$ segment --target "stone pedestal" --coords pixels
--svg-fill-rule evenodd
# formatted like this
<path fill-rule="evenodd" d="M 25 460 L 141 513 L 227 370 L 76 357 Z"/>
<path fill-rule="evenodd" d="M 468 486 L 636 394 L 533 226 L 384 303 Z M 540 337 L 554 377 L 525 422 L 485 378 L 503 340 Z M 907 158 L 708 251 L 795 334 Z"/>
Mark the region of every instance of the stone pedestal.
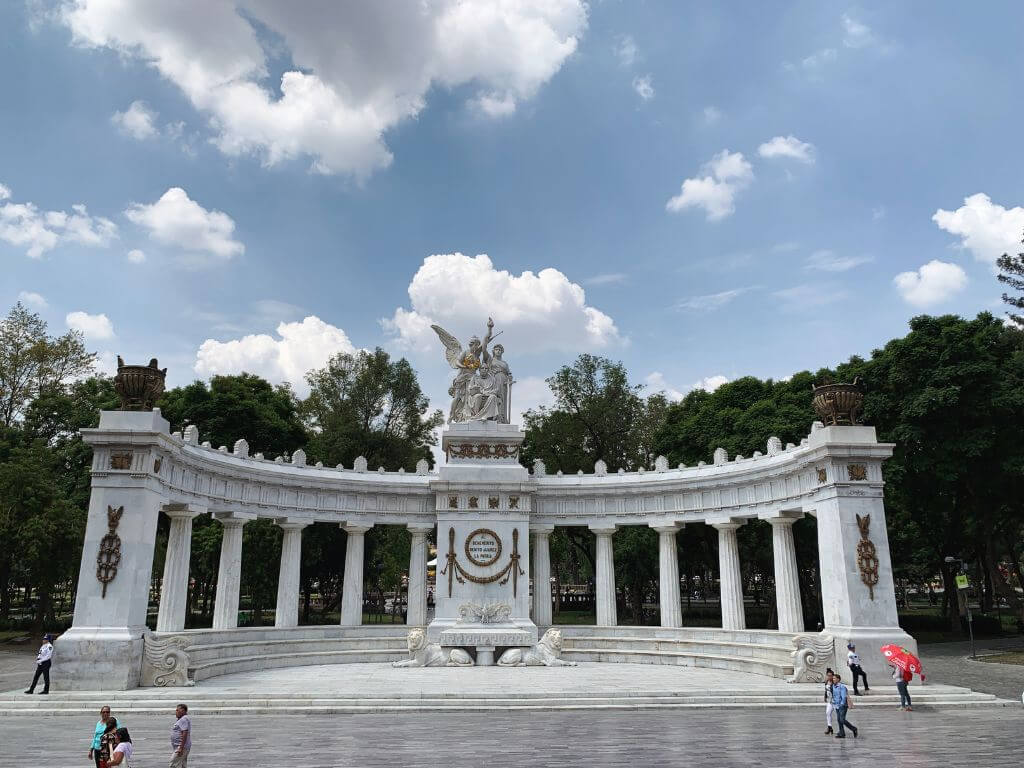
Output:
<path fill-rule="evenodd" d="M 431 482 L 437 510 L 437 557 L 434 619 L 427 628 L 428 641 L 447 647 L 463 647 L 475 654 L 477 665 L 492 664 L 496 654 L 508 647 L 528 646 L 537 642 L 537 628 L 530 616 L 530 477 L 517 460 L 523 434 L 517 426 L 487 422 L 448 425 L 441 441 L 449 461 L 439 468 L 438 478 Z"/>

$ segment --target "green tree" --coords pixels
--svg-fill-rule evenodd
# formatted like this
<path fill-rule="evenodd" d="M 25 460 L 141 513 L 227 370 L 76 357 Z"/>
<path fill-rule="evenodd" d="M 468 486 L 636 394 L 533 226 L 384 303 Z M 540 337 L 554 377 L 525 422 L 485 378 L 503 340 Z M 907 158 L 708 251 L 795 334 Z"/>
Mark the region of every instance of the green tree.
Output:
<path fill-rule="evenodd" d="M 1005 293 L 1001 296 L 1004 302 L 1018 310 L 1024 310 L 1024 252 L 1020 252 L 1015 256 L 1004 254 L 997 259 L 997 265 L 1000 270 L 998 280 L 1016 290 L 1020 295 L 1015 296 Z M 1010 312 L 1009 316 L 1019 328 L 1024 329 L 1024 315 Z"/>
<path fill-rule="evenodd" d="M 287 384 L 275 386 L 253 374 L 243 373 L 238 375 L 220 375 L 212 377 L 208 385 L 200 380 L 165 392 L 158 403 L 163 415 L 171 424 L 173 430 L 182 430 L 187 423 L 199 426 L 201 439 L 208 440 L 215 446 L 225 445 L 231 448 L 238 439 L 246 439 L 252 453 L 260 452 L 277 456 L 297 449 L 306 444 L 306 433 L 298 415 L 299 402 Z"/>
<path fill-rule="evenodd" d="M 353 355 L 339 354 L 332 357 L 324 368 L 309 372 L 306 377 L 311 389 L 309 397 L 302 403 L 301 413 L 310 433 L 308 454 L 330 466 L 340 463 L 350 466 L 359 455 L 366 457 L 371 467 L 383 466 L 392 470 L 403 468 L 412 472 L 420 459 L 432 460 L 431 446 L 435 443 L 434 430 L 444 422 L 440 410 L 428 413 L 429 401 L 420 388 L 415 371 L 404 357 L 393 362 L 387 352 L 378 348 L 372 352 L 361 351 Z"/>
<path fill-rule="evenodd" d="M 47 325 L 38 314 L 29 312 L 19 301 L 0 323 L 0 423 L 9 427 L 19 419 L 30 402 L 44 390 L 65 383 L 90 372 L 96 359 L 94 354 L 86 352 L 81 334 L 74 330 L 56 338 L 47 334 Z"/>

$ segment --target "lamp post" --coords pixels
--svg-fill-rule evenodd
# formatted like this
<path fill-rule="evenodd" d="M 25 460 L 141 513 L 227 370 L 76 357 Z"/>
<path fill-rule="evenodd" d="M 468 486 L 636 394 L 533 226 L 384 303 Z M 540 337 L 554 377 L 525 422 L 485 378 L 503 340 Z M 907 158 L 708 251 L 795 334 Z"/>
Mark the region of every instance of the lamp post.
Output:
<path fill-rule="evenodd" d="M 971 648 L 971 658 L 976 660 L 976 652 L 973 631 L 973 617 L 969 600 L 969 593 L 965 593 L 965 601 Z M 958 564 L 960 570 L 966 577 L 966 570 L 964 561 L 959 558 L 948 556 L 944 559 L 946 564 Z"/>

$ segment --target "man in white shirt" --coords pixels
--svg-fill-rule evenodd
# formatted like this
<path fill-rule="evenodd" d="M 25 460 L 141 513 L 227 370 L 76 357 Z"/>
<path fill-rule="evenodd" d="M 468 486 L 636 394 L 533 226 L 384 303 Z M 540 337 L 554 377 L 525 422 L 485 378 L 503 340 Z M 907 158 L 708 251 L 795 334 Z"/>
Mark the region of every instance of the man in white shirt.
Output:
<path fill-rule="evenodd" d="M 866 675 L 861 666 L 861 661 L 859 656 L 856 652 L 854 644 L 850 643 L 847 645 L 848 651 L 847 660 L 848 666 L 851 671 L 854 691 L 854 695 L 861 695 L 858 689 L 858 677 L 863 679 L 865 693 L 870 691 Z"/>
<path fill-rule="evenodd" d="M 47 634 L 43 637 L 43 642 L 37 655 L 37 667 L 31 685 L 25 692 L 27 694 L 32 694 L 41 675 L 44 680 L 44 688 L 39 694 L 49 694 L 50 678 L 49 672 L 51 664 L 53 649 L 52 641 L 54 636 Z"/>

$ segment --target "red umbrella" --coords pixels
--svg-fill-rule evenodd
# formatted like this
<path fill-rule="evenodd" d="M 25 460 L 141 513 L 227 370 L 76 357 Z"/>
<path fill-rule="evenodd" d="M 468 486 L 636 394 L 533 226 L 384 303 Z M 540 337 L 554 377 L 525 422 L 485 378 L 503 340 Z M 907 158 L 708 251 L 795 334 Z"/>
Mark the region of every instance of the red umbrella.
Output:
<path fill-rule="evenodd" d="M 881 651 L 889 664 L 903 671 L 918 674 L 923 681 L 925 678 L 920 660 L 906 648 L 895 644 L 889 644 L 882 647 Z"/>

